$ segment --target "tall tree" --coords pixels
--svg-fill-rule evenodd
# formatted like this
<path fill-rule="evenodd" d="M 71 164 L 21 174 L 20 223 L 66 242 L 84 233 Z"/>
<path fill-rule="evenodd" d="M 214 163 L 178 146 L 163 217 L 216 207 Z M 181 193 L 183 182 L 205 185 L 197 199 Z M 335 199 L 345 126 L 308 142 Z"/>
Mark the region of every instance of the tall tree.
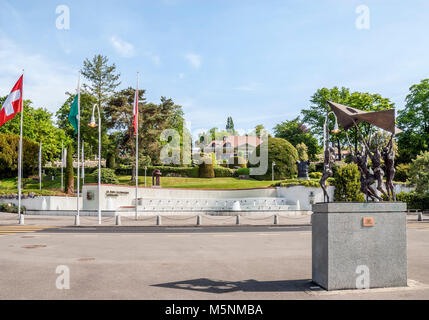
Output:
<path fill-rule="evenodd" d="M 89 81 L 89 84 L 83 84 L 84 89 L 93 95 L 97 100 L 98 106 L 101 107 L 106 101 L 107 103 L 109 97 L 113 94 L 115 90 L 120 84 L 119 77 L 120 79 L 120 74 L 116 72 L 116 65 L 114 64 L 109 65 L 108 57 L 100 55 L 95 55 L 92 60 L 86 59 L 84 62 L 83 67 L 81 71 L 82 75 Z"/>
<path fill-rule="evenodd" d="M 406 102 L 405 109 L 399 111 L 398 122 L 398 126 L 405 132 L 398 136 L 399 156 L 398 163 L 407 163 L 414 159 L 423 151 L 429 151 L 429 79 L 424 79 L 418 84 L 413 85 L 410 89 L 410 93 L 406 98 Z"/>
<path fill-rule="evenodd" d="M 71 143 L 70 143 L 67 148 L 66 170 L 65 173 L 65 188 L 64 193 L 69 194 L 73 194 L 74 192 L 74 179 L 73 158 L 73 148 Z"/>
<path fill-rule="evenodd" d="M 310 100 L 311 104 L 309 108 L 302 110 L 303 120 L 304 123 L 308 124 L 310 129 L 313 134 L 319 136 L 321 141 L 323 140 L 323 133 L 327 107 L 327 101 L 331 101 L 352 107 L 358 109 L 366 111 L 379 111 L 394 108 L 394 104 L 388 98 L 384 98 L 378 94 L 374 94 L 358 92 L 350 92 L 350 89 L 343 87 L 340 90 L 337 86 L 331 89 L 325 88 L 317 90 Z M 333 145 L 335 141 L 340 153 L 341 145 L 347 145 L 346 133 L 342 132 L 334 136 Z M 374 129 L 369 125 L 365 123 L 360 123 L 359 127 L 365 136 L 370 136 L 373 132 Z M 358 131 L 351 129 L 349 134 L 356 150 L 359 139 Z M 330 130 L 334 129 L 334 116 L 331 114 L 329 123 L 330 127 Z"/>
<path fill-rule="evenodd" d="M 285 121 L 275 126 L 274 131 L 275 137 L 284 139 L 288 141 L 295 147 L 302 143 L 307 147 L 308 155 L 311 161 L 315 161 L 318 159 L 317 156 L 321 151 L 317 138 L 315 138 L 307 128 L 303 125 L 302 121 L 298 118 L 289 121 Z"/>
<path fill-rule="evenodd" d="M 230 134 L 231 135 L 235 135 L 236 133 L 234 123 L 232 117 L 228 117 L 226 127 L 226 132 L 227 130 Z"/>
<path fill-rule="evenodd" d="M 261 136 L 262 129 L 263 130 L 265 129 L 264 125 L 260 124 L 256 126 L 255 129 L 255 135 L 259 137 Z"/>

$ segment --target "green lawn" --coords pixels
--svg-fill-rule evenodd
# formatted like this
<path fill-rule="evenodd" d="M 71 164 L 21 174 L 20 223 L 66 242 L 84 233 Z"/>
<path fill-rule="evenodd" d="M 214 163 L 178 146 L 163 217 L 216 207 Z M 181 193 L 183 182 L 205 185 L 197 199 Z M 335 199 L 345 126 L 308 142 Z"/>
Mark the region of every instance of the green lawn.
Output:
<path fill-rule="evenodd" d="M 240 180 L 236 178 L 216 178 L 212 179 L 194 178 L 166 177 L 161 177 L 161 186 L 165 188 L 207 189 L 237 189 L 260 188 L 268 187 L 276 182 L 268 181 L 246 180 Z M 32 192 L 43 195 L 61 195 L 61 183 L 59 178 L 57 178 L 53 181 L 47 178 L 43 180 L 42 188 L 42 192 L 39 191 L 39 184 L 37 180 L 24 179 L 24 193 Z M 17 193 L 17 179 L 4 179 L 0 180 L 0 194 L 8 194 Z M 118 176 L 121 185 L 135 185 L 131 180 L 131 176 Z M 85 176 L 85 183 L 97 183 L 97 178 L 92 176 Z M 139 186 L 145 186 L 145 177 L 139 177 Z M 147 176 L 147 186 L 152 187 L 152 178 Z"/>

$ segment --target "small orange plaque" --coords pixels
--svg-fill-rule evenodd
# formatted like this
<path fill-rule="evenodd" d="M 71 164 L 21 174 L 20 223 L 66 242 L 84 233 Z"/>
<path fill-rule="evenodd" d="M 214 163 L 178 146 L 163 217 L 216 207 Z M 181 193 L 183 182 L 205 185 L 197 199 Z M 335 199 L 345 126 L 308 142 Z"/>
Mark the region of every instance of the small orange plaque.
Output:
<path fill-rule="evenodd" d="M 363 220 L 363 226 L 366 227 L 374 227 L 375 223 L 375 219 L 372 217 L 364 217 Z"/>

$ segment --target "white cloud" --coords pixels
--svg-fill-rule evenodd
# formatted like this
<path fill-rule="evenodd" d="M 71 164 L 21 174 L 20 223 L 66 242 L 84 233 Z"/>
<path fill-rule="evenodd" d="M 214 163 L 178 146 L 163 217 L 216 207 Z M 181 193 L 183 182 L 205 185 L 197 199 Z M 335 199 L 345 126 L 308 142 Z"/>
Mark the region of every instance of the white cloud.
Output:
<path fill-rule="evenodd" d="M 128 58 L 133 57 L 135 54 L 135 49 L 133 45 L 115 36 L 110 37 L 110 42 L 115 49 L 117 53 L 123 57 Z"/>
<path fill-rule="evenodd" d="M 201 56 L 193 53 L 189 53 L 185 55 L 185 57 L 193 68 L 197 69 L 201 67 L 202 61 L 202 60 Z"/>
<path fill-rule="evenodd" d="M 32 100 L 34 107 L 43 107 L 54 113 L 54 114 L 65 101 L 67 97 L 64 92 L 69 91 L 73 92 L 77 86 L 78 74 L 78 70 L 61 62 L 54 61 L 36 53 L 29 54 L 28 51 L 20 47 L 13 41 L 0 32 L 0 61 L 5 62 L 0 64 L 0 96 L 4 96 L 8 94 L 22 73 L 22 69 L 25 69 L 24 82 L 24 99 Z"/>

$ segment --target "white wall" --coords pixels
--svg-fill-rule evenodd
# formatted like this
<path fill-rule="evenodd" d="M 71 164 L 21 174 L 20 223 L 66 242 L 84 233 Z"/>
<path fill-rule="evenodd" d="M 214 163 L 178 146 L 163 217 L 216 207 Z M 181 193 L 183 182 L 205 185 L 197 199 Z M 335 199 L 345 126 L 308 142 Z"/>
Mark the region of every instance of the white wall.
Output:
<path fill-rule="evenodd" d="M 284 198 L 289 201 L 294 202 L 299 201 L 300 203 L 301 210 L 312 210 L 312 206 L 310 202 L 310 194 L 313 193 L 314 197 L 314 203 L 324 202 L 324 196 L 322 188 L 316 188 L 301 186 L 295 186 L 293 187 L 279 187 L 277 190 L 278 197 Z M 334 192 L 335 188 L 330 185 L 327 190 L 332 202 L 334 196 Z"/>
<path fill-rule="evenodd" d="M 22 205 L 28 210 L 77 210 L 77 197 L 37 197 L 35 198 L 22 199 Z M 0 199 L 0 203 L 12 203 L 18 205 L 18 199 Z M 83 202 L 81 197 L 79 200 L 80 208 L 82 208 L 82 204 Z"/>

